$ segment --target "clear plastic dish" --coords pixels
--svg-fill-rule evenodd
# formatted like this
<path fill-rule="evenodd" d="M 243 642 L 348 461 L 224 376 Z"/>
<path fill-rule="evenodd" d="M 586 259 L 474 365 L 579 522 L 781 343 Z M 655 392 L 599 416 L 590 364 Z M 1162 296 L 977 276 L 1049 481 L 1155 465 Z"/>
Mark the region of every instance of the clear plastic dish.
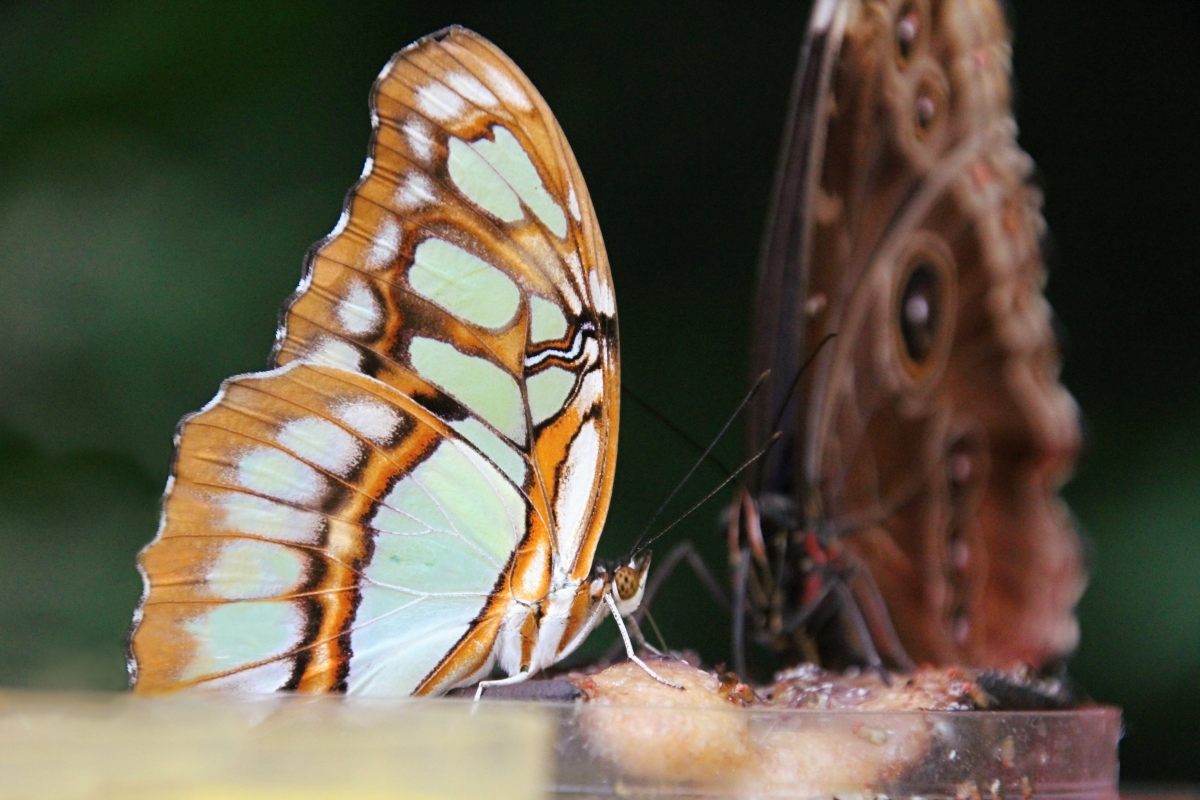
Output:
<path fill-rule="evenodd" d="M 914 712 L 888 713 L 662 708 L 483 700 L 370 701 L 337 698 L 194 696 L 150 700 L 121 695 L 55 695 L 0 692 L 0 797 L 133 797 L 346 798 L 733 797 L 1117 798 L 1118 709 L 1101 707 L 1065 712 Z"/>
<path fill-rule="evenodd" d="M 1108 707 L 1046 712 L 870 712 L 732 709 L 725 711 L 606 707 L 561 710 L 556 746 L 556 791 L 561 796 L 815 798 L 819 797 L 958 798 L 1117 798 L 1120 710 Z M 671 743 L 662 749 L 646 744 L 657 736 Z M 647 727 L 649 736 L 629 733 Z"/>

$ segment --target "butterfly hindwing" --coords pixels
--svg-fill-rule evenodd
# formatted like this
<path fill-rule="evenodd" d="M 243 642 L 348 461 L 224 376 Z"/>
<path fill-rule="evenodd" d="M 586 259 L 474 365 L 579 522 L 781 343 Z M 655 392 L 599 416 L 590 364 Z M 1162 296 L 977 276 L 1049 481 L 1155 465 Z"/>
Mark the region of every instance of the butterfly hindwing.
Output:
<path fill-rule="evenodd" d="M 217 677 L 242 664 L 281 662 L 260 675 L 284 680 L 255 688 L 333 689 L 370 657 L 384 628 L 420 633 L 416 618 L 441 629 L 425 658 L 406 657 L 408 685 L 392 674 L 397 690 L 410 691 L 479 615 L 524 531 L 527 502 L 496 466 L 422 406 L 385 385 L 356 374 L 299 362 L 279 370 L 229 381 L 216 404 L 189 419 L 181 429 L 175 478 L 164 509 L 166 524 L 158 543 L 144 554 L 143 566 L 156 584 L 138 637 L 175 636 L 178 647 L 192 650 L 175 679 L 183 683 Z M 159 675 L 143 661 L 143 681 Z M 405 637 L 391 636 L 387 645 L 405 647 Z M 455 493 L 470 493 L 466 504 Z"/>
<path fill-rule="evenodd" d="M 588 193 L 558 124 L 530 82 L 502 52 L 470 31 L 453 27 L 400 51 L 381 73 L 372 93 L 373 140 L 366 165 L 334 231 L 309 252 L 303 281 L 282 315 L 271 371 L 229 380 L 211 404 L 182 422 L 159 534 L 138 560 L 147 584 L 131 641 L 136 688 L 151 691 L 200 684 L 260 690 L 436 693 L 484 675 L 496 659 L 496 639 L 507 619 L 544 601 L 552 582 L 580 584 L 588 574 L 610 495 L 617 434 L 618 358 L 611 277 Z"/>

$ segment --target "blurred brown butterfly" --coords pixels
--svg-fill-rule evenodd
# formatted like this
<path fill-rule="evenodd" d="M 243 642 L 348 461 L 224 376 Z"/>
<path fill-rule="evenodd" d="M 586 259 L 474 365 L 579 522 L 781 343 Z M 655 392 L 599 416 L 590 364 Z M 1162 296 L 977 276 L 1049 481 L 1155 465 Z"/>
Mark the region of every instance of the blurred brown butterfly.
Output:
<path fill-rule="evenodd" d="M 754 493 L 746 492 L 731 519 L 730 542 L 741 609 L 739 624 L 784 655 L 841 663 L 1051 664 L 1070 652 L 1079 638 L 1074 608 L 1085 583 L 1080 542 L 1057 492 L 1073 464 L 1081 441 L 1076 405 L 1058 381 L 1059 358 L 1043 287 L 1041 196 L 1030 183 L 1031 161 L 1016 143 L 1011 105 L 1009 36 L 1002 11 L 994 0 L 818 0 L 801 60 L 757 297 L 753 368 L 774 376 L 752 410 L 747 439 L 755 450 L 778 428 L 784 437 L 764 460 Z"/>

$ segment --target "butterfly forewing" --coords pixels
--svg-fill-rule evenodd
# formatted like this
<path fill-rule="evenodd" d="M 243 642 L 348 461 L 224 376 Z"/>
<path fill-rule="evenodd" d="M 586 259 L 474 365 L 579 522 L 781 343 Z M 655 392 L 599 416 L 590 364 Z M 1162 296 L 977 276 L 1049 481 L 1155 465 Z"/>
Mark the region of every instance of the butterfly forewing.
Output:
<path fill-rule="evenodd" d="M 782 387 L 760 404 L 750 431 L 755 440 L 765 435 L 800 357 L 829 334 L 837 334 L 803 377 L 797 403 L 784 417 L 785 445 L 765 470 L 763 489 L 791 496 L 802 517 L 850 554 L 853 592 L 866 607 L 874 594 L 884 601 L 903 648 L 916 660 L 1004 664 L 1018 659 L 1041 665 L 1071 650 L 1078 636 L 1072 611 L 1083 584 L 1079 542 L 1055 494 L 1079 447 L 1075 404 L 1057 381 L 1057 351 L 1042 290 L 1040 194 L 1028 184 L 1032 164 L 1016 144 L 1009 85 L 1009 40 L 1002 13 L 995 2 L 848 0 L 819 3 L 804 59 L 771 232 L 767 239 L 754 353 L 758 369 L 776 366 Z M 787 564 L 777 564 L 769 578 L 806 573 L 794 546 Z"/>
<path fill-rule="evenodd" d="M 551 587 L 586 579 L 609 499 L 617 436 L 618 356 L 611 276 L 586 188 L 558 124 L 532 85 L 502 52 L 470 31 L 450 29 L 405 48 L 383 69 L 371 95 L 373 139 L 366 165 L 334 231 L 308 254 L 304 279 L 283 313 L 270 372 L 231 379 L 208 407 L 183 421 L 159 534 L 139 559 L 148 585 L 132 640 L 136 686 L 153 691 L 200 683 L 263 690 L 437 692 L 484 675 L 494 662 L 497 635 L 509 616 L 536 612 Z"/>
<path fill-rule="evenodd" d="M 351 199 L 346 225 L 324 242 L 309 260 L 310 287 L 293 300 L 281 329 L 277 363 L 303 357 L 356 368 L 385 379 L 415 373 L 478 409 L 482 422 L 511 445 L 532 455 L 535 503 L 554 509 L 558 501 L 596 509 L 595 524 L 584 541 L 576 571 L 586 575 L 613 477 L 601 462 L 615 457 L 618 397 L 615 310 L 607 262 L 588 194 L 558 124 L 532 85 L 506 56 L 482 39 L 458 33 L 402 51 L 382 73 L 371 96 L 377 131 L 371 159 Z M 591 465 L 580 465 L 590 495 L 585 501 L 580 484 L 553 485 L 554 469 L 587 415 L 600 445 Z M 568 406 L 575 424 L 547 424 Z M 579 550 L 575 531 L 563 530 L 567 552 Z M 591 475 L 601 474 L 593 495 Z M 329 329 L 329 319 L 349 323 Z"/>

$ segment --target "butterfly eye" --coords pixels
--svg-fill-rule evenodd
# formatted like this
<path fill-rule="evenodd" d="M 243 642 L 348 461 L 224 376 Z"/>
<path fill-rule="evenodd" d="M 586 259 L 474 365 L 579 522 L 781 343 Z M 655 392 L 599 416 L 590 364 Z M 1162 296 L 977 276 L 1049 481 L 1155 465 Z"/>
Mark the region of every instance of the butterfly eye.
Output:
<path fill-rule="evenodd" d="M 616 589 L 618 597 L 622 600 L 629 600 L 635 596 L 639 589 L 640 579 L 638 573 L 633 569 L 627 566 L 620 566 L 615 570 L 614 577 L 614 585 Z"/>

